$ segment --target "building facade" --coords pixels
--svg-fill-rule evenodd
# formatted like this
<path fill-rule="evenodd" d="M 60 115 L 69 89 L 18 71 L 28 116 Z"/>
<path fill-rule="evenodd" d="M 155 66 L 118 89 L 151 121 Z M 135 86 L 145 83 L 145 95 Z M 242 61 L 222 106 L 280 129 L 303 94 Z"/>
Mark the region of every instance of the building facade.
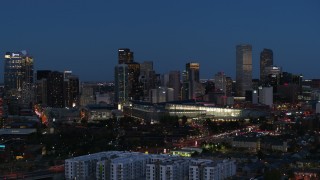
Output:
<path fill-rule="evenodd" d="M 76 76 L 71 74 L 69 75 L 64 77 L 64 106 L 67 107 L 72 107 L 79 106 L 80 102 L 80 85 L 79 78 Z"/>
<path fill-rule="evenodd" d="M 90 179 L 113 180 L 117 180 L 121 179 L 128 180 L 136 180 L 140 179 L 153 180 L 177 180 L 192 179 L 199 180 L 206 179 L 204 180 L 216 179 L 220 180 L 232 177 L 235 173 L 236 166 L 233 160 L 216 161 L 205 159 L 198 159 L 184 158 L 175 156 L 138 153 L 138 152 L 111 151 L 107 152 L 102 152 L 73 158 L 65 160 L 65 178 L 68 180 L 76 179 L 83 180 Z"/>
<path fill-rule="evenodd" d="M 128 74 L 129 74 L 128 70 L 128 66 L 125 64 L 120 64 L 115 67 L 115 102 L 119 104 L 126 102 L 128 99 L 129 88 L 128 85 Z"/>
<path fill-rule="evenodd" d="M 123 64 L 132 63 L 134 60 L 134 53 L 129 50 L 131 49 L 125 48 L 122 48 L 118 49 L 118 64 Z"/>
<path fill-rule="evenodd" d="M 201 86 L 199 74 L 200 67 L 199 63 L 193 62 L 191 62 L 186 64 L 186 69 L 183 73 L 183 80 L 182 99 L 185 100 L 192 99 L 196 99 L 200 96 L 201 96 L 203 92 L 201 91 L 204 89 L 201 89 L 202 85 Z"/>
<path fill-rule="evenodd" d="M 266 71 L 266 67 L 272 66 L 273 64 L 273 51 L 270 49 L 263 49 L 263 50 L 260 54 L 260 80 L 261 82 L 265 82 L 266 78 L 267 78 L 268 74 Z"/>
<path fill-rule="evenodd" d="M 247 44 L 243 44 L 241 45 L 237 45 L 236 48 L 236 91 L 237 89 L 236 95 L 239 96 L 245 96 L 245 92 L 252 89 L 252 46 Z"/>
<path fill-rule="evenodd" d="M 259 103 L 266 105 L 268 105 L 270 107 L 274 106 L 273 105 L 273 87 L 259 87 Z"/>
<path fill-rule="evenodd" d="M 4 73 L 4 85 L 5 91 L 16 90 L 20 90 L 22 89 L 24 84 L 31 86 L 33 83 L 33 66 L 34 64 L 33 59 L 26 51 L 23 51 L 19 52 L 8 52 L 5 54 Z"/>
<path fill-rule="evenodd" d="M 6 100 L 10 102 L 9 109 L 9 114 L 18 114 L 19 109 L 24 108 L 31 108 L 31 107 L 35 100 L 34 85 L 34 72 L 33 68 L 34 66 L 34 62 L 33 57 L 29 55 L 25 50 L 20 52 L 8 52 L 5 54 L 4 67 L 4 96 Z"/>
<path fill-rule="evenodd" d="M 227 82 L 226 75 L 222 72 L 217 72 L 219 73 L 215 74 L 214 78 L 215 82 L 215 88 L 216 92 L 223 92 L 225 96 L 227 93 L 226 94 L 227 88 Z"/>

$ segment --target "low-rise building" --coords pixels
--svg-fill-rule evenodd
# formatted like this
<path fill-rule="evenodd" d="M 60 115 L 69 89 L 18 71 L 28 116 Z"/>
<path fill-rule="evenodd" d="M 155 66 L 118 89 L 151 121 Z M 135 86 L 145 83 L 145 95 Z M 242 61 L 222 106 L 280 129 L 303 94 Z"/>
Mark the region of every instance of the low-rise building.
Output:
<path fill-rule="evenodd" d="M 255 137 L 251 137 L 237 136 L 239 137 L 234 137 L 232 141 L 232 147 L 237 148 L 241 148 L 248 149 L 248 150 L 256 152 L 256 151 L 260 150 L 260 139 Z"/>
<path fill-rule="evenodd" d="M 155 180 L 165 179 L 170 180 L 199 179 L 225 179 L 235 175 L 236 166 L 234 160 L 215 161 L 206 159 L 193 159 L 167 155 L 146 154 L 135 152 L 113 151 L 103 152 L 73 158 L 65 160 L 65 176 L 66 180 L 77 179 L 83 180 L 88 179 L 96 179 L 115 180 L 119 179 L 134 180 L 140 179 Z"/>

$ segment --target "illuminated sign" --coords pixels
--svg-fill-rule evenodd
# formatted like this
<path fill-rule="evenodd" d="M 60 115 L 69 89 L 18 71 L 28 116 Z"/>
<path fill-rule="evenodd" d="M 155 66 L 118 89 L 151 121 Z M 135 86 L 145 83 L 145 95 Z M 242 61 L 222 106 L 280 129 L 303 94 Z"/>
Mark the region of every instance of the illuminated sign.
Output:
<path fill-rule="evenodd" d="M 5 58 L 11 58 L 11 56 L 9 55 L 5 55 Z"/>
<path fill-rule="evenodd" d="M 5 147 L 5 145 L 0 145 L 0 149 L 4 149 Z"/>
<path fill-rule="evenodd" d="M 12 53 L 12 57 L 20 56 L 20 54 L 18 54 Z"/>

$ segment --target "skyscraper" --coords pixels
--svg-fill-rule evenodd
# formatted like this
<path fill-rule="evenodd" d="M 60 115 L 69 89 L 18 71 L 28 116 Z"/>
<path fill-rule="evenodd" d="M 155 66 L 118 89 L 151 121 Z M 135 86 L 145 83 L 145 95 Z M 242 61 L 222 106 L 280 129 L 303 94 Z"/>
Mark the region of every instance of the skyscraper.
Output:
<path fill-rule="evenodd" d="M 71 71 L 68 71 L 67 74 L 65 70 L 64 75 L 64 106 L 67 107 L 73 107 L 79 105 L 79 78 L 76 76 L 74 74 L 73 76 Z"/>
<path fill-rule="evenodd" d="M 127 79 L 128 77 L 127 84 L 126 83 L 127 88 L 126 92 L 128 96 L 125 100 L 140 100 L 142 99 L 144 94 L 143 91 L 142 82 L 141 84 L 139 80 L 140 74 L 140 64 L 134 61 L 133 51 L 132 53 L 129 48 L 121 48 L 119 49 L 118 50 L 118 64 L 126 64 L 127 66 L 127 74 L 128 72 Z M 150 67 L 150 63 L 147 68 Z M 116 76 L 119 74 L 115 73 Z M 116 80 L 117 76 L 115 79 Z"/>
<path fill-rule="evenodd" d="M 183 80 L 184 81 L 183 84 L 184 99 L 195 99 L 199 96 L 200 92 L 200 88 L 201 84 L 200 83 L 199 70 L 200 66 L 199 63 L 191 62 L 186 64 L 186 69 Z"/>
<path fill-rule="evenodd" d="M 227 84 L 226 79 L 226 75 L 222 72 L 218 72 L 215 76 L 214 78 L 215 82 L 214 80 L 215 84 L 215 88 L 217 92 L 223 92 L 225 96 L 226 94 L 226 88 Z"/>
<path fill-rule="evenodd" d="M 4 75 L 4 81 L 5 91 L 18 90 L 22 90 L 23 86 L 28 87 L 32 86 L 33 80 L 33 58 L 29 55 L 28 55 L 26 51 L 23 51 L 19 52 L 8 52 L 5 54 Z"/>
<path fill-rule="evenodd" d="M 267 74 L 266 69 L 268 67 L 273 65 L 273 51 L 270 49 L 264 49 L 260 54 L 260 80 L 263 84 L 264 83 L 266 79 L 269 74 Z"/>
<path fill-rule="evenodd" d="M 231 77 L 226 77 L 226 96 L 232 96 L 233 88 L 233 82 Z"/>
<path fill-rule="evenodd" d="M 63 108 L 65 104 L 64 103 L 64 75 L 62 72 L 54 71 L 52 72 L 50 72 L 47 82 L 48 93 L 47 94 L 48 102 L 48 106 L 58 108 Z"/>
<path fill-rule="evenodd" d="M 237 45 L 236 48 L 236 82 L 237 96 L 245 96 L 245 92 L 252 89 L 252 46 L 247 44 L 243 44 L 241 45 Z"/>
<path fill-rule="evenodd" d="M 134 60 L 133 52 L 129 51 L 131 50 L 127 48 L 122 48 L 118 49 L 118 64 L 125 64 L 132 63 Z"/>
<path fill-rule="evenodd" d="M 128 66 L 125 64 L 120 64 L 115 67 L 115 102 L 119 104 L 126 102 L 128 99 L 128 74 L 129 74 L 128 70 Z"/>
<path fill-rule="evenodd" d="M 33 66 L 34 64 L 33 59 L 25 50 L 20 52 L 8 52 L 5 54 L 4 69 L 4 91 L 5 99 L 9 102 L 8 110 L 9 108 L 9 114 L 14 115 L 19 114 L 19 109 L 24 108 L 31 108 L 35 100 L 34 96 L 33 75 Z"/>
<path fill-rule="evenodd" d="M 139 80 L 140 74 L 140 64 L 135 62 L 131 62 L 133 63 L 129 63 L 125 64 L 128 66 L 128 95 L 131 100 L 139 100 L 143 97 L 142 86 L 142 85 Z"/>
<path fill-rule="evenodd" d="M 139 77 L 143 92 L 143 100 L 148 101 L 149 101 L 149 92 L 150 90 L 155 88 L 155 83 L 156 75 L 154 70 L 153 69 L 153 62 L 151 61 L 146 61 L 142 63 L 140 63 L 140 77 Z"/>
<path fill-rule="evenodd" d="M 50 70 L 38 70 L 36 74 L 36 102 L 40 104 L 44 104 L 47 105 L 48 103 L 48 82 L 49 76 L 51 72 Z"/>
<path fill-rule="evenodd" d="M 170 71 L 169 74 L 169 80 L 168 87 L 173 89 L 174 90 L 173 99 L 174 100 L 176 101 L 179 100 L 180 94 L 181 85 L 180 80 L 180 71 Z"/>

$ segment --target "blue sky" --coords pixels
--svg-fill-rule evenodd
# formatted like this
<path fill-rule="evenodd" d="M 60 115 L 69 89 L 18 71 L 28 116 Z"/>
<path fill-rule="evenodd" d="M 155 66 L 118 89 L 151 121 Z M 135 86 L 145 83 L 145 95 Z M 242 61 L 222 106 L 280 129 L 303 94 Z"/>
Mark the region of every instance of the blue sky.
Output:
<path fill-rule="evenodd" d="M 259 53 L 265 48 L 271 48 L 274 53 L 274 64 L 282 67 L 284 71 L 295 73 L 301 73 L 308 78 L 320 78 L 320 10 L 320 1 L 316 0 L 303 1 L 299 0 L 271 0 L 267 1 L 247 0 L 207 0 L 199 1 L 183 0 L 168 1 L 170 0 L 154 1 L 140 0 L 136 1 L 124 0 L 120 1 L 116 0 L 12 0 L 0 2 L 0 52 L 3 56 L 6 51 L 15 51 L 26 50 L 35 58 L 35 70 L 71 70 L 80 77 L 81 81 L 96 80 L 113 80 L 114 68 L 117 62 L 117 48 L 130 48 L 135 54 L 135 61 L 140 62 L 152 60 L 154 64 L 154 69 L 159 73 L 165 73 L 171 70 L 184 70 L 186 62 L 200 62 L 200 78 L 212 78 L 215 73 L 222 71 L 234 78 L 235 74 L 235 45 L 247 42 L 253 46 L 253 63 L 254 77 L 258 77 L 259 71 Z M 0 73 L 1 83 L 4 73 Z M 3 62 L 0 67 L 3 71 Z"/>

